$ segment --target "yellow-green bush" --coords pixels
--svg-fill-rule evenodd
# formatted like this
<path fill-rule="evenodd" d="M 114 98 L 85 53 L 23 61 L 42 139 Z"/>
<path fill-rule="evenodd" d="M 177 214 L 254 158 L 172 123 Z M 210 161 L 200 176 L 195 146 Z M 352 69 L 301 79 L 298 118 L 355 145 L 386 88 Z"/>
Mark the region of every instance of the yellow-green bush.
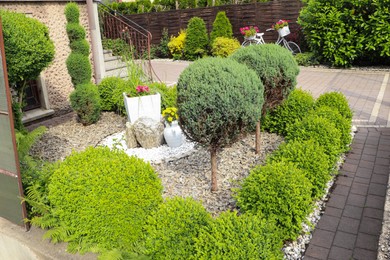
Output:
<path fill-rule="evenodd" d="M 241 47 L 239 42 L 237 39 L 233 39 L 224 37 L 218 37 L 213 41 L 212 46 L 212 52 L 213 56 L 226 57 L 227 57 L 231 54 L 236 50 Z"/>
<path fill-rule="evenodd" d="M 178 35 L 177 37 L 172 36 L 170 42 L 168 43 L 168 47 L 174 59 L 180 59 L 183 57 L 183 53 L 186 37 L 186 32 L 185 30 L 181 30 Z"/>

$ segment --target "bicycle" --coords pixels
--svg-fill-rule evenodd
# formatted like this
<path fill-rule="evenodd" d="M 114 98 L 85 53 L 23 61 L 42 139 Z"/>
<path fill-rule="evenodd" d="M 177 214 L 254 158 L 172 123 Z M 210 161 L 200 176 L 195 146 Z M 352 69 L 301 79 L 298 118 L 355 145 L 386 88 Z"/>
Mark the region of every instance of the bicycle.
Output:
<path fill-rule="evenodd" d="M 287 41 L 284 37 L 290 34 L 290 32 L 288 28 L 285 32 L 282 32 L 278 31 L 278 38 L 275 43 L 284 47 L 290 51 L 293 55 L 300 53 L 301 53 L 300 47 L 294 42 L 292 41 Z M 244 47 L 252 45 L 262 44 L 266 44 L 266 43 L 263 38 L 264 33 L 256 33 L 254 36 L 245 38 L 244 42 L 240 45 Z M 275 31 L 275 29 L 274 28 L 270 28 L 265 30 L 268 32 L 269 31 Z"/>

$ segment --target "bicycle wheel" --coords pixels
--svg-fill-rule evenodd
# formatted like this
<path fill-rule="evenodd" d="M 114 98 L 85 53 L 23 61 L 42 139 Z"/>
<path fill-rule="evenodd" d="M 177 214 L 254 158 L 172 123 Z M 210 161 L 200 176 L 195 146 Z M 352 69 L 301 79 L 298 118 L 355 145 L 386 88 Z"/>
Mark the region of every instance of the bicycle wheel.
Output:
<path fill-rule="evenodd" d="M 288 50 L 289 49 L 292 53 L 294 55 L 300 53 L 301 53 L 301 51 L 299 47 L 295 42 L 289 41 L 288 41 L 286 46 Z"/>
<path fill-rule="evenodd" d="M 246 47 L 252 45 L 260 44 L 259 43 L 257 40 L 253 39 L 249 39 L 247 40 L 246 40 L 243 42 L 241 46 Z"/>

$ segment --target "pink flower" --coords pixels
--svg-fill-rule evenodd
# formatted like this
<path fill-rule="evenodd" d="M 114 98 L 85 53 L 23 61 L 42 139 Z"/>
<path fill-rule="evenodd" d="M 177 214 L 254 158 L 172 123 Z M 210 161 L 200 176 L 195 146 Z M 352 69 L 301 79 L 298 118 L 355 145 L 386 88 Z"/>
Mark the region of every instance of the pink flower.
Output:
<path fill-rule="evenodd" d="M 147 86 L 137 86 L 136 89 L 137 93 L 148 92 L 149 92 L 149 87 Z"/>

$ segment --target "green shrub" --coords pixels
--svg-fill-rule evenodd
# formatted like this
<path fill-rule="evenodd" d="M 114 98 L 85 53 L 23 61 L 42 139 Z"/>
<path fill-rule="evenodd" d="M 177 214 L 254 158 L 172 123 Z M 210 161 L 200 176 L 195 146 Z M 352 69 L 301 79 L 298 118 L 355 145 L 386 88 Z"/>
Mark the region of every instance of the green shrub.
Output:
<path fill-rule="evenodd" d="M 78 6 L 76 3 L 72 2 L 71 2 L 67 4 L 66 3 L 65 10 L 65 16 L 68 24 L 69 23 L 78 23 L 79 21 L 79 15 L 80 15 Z"/>
<path fill-rule="evenodd" d="M 199 235 L 195 240 L 196 254 L 194 259 L 228 259 L 232 260 L 251 259 L 261 259 L 265 260 L 274 259 L 283 259 L 282 246 L 282 239 L 278 229 L 273 222 L 265 220 L 255 215 L 245 214 L 238 217 L 236 212 L 224 212 L 209 225 L 202 228 Z"/>
<path fill-rule="evenodd" d="M 24 133 L 26 132 L 26 130 L 23 124 L 22 120 L 23 116 L 22 107 L 20 103 L 16 101 L 12 101 L 12 109 L 14 125 L 14 129 Z"/>
<path fill-rule="evenodd" d="M 102 110 L 107 111 L 116 111 L 117 109 L 117 105 L 121 100 L 123 104 L 123 97 L 122 93 L 125 92 L 126 87 L 126 83 L 124 79 L 117 77 L 105 77 L 98 85 L 98 90 L 100 97 Z"/>
<path fill-rule="evenodd" d="M 165 110 L 167 108 L 172 107 L 176 107 L 177 105 L 176 101 L 177 97 L 177 90 L 176 86 L 168 86 L 163 83 L 152 83 L 148 86 L 150 87 L 151 91 L 160 93 L 161 97 L 161 111 Z"/>
<path fill-rule="evenodd" d="M 340 139 L 341 143 L 341 147 L 340 148 L 342 152 L 346 152 L 347 151 L 352 140 L 351 133 L 351 120 L 349 120 L 345 118 L 340 114 L 336 108 L 332 108 L 327 106 L 321 106 L 316 108 L 313 112 L 314 113 L 318 116 L 323 117 L 334 123 L 334 124 L 341 134 Z"/>
<path fill-rule="evenodd" d="M 220 148 L 230 144 L 237 140 L 242 134 L 255 126 L 260 117 L 263 100 L 263 90 L 262 85 L 255 72 L 249 69 L 244 65 L 238 63 L 233 60 L 221 58 L 206 58 L 197 61 L 189 65 L 182 73 L 179 78 L 177 86 L 177 104 L 180 124 L 184 133 L 190 140 L 198 142 L 202 145 L 210 148 L 212 158 L 216 160 L 216 151 Z M 214 180 L 216 167 L 212 161 L 213 180 Z M 215 188 L 216 182 L 213 181 L 213 191 Z"/>
<path fill-rule="evenodd" d="M 336 66 L 351 66 L 355 61 L 364 59 L 373 62 L 377 60 L 389 60 L 390 54 L 389 36 L 390 34 L 390 16 L 388 8 L 390 4 L 388 0 L 383 1 L 379 0 L 368 1 L 352 0 L 342 0 L 338 1 L 308 1 L 301 12 L 298 21 L 302 28 L 311 50 Z"/>
<path fill-rule="evenodd" d="M 276 223 L 282 230 L 284 239 L 296 239 L 302 229 L 301 225 L 311 208 L 312 200 L 311 196 L 312 192 L 312 186 L 309 180 L 307 179 L 303 170 L 297 168 L 295 164 L 283 161 L 279 162 L 274 162 L 253 169 L 243 183 L 241 189 L 236 193 L 237 204 L 243 212 L 258 214 L 270 220 L 275 219 Z"/>
<path fill-rule="evenodd" d="M 312 95 L 308 92 L 301 89 L 294 89 L 291 93 L 287 99 L 281 104 L 273 110 L 268 112 L 266 116 L 263 119 L 263 128 L 271 132 L 279 133 L 284 136 L 287 134 L 287 130 L 288 126 L 292 124 L 297 120 L 302 120 L 314 107 L 315 101 Z"/>
<path fill-rule="evenodd" d="M 77 40 L 70 43 L 70 47 L 73 52 L 81 54 L 85 56 L 89 56 L 90 48 L 88 41 L 84 39 L 80 39 L 82 40 Z"/>
<path fill-rule="evenodd" d="M 101 110 L 99 93 L 97 87 L 91 83 L 86 84 L 82 84 L 78 85 L 76 89 L 71 93 L 70 97 L 70 101 L 72 109 L 76 112 L 80 121 L 84 125 L 89 125 L 94 123 L 98 121 L 100 117 Z"/>
<path fill-rule="evenodd" d="M 67 33 L 70 43 L 81 40 L 85 39 L 86 33 L 84 27 L 82 26 L 78 23 L 69 23 L 66 25 L 66 29 Z"/>
<path fill-rule="evenodd" d="M 213 24 L 212 30 L 210 34 L 210 41 L 213 45 L 214 40 L 218 37 L 231 38 L 232 38 L 233 34 L 233 31 L 232 26 L 229 20 L 224 11 L 219 11 L 221 12 L 218 12 Z"/>
<path fill-rule="evenodd" d="M 235 51 L 241 47 L 240 42 L 236 39 L 231 39 L 223 37 L 218 37 L 213 41 L 212 46 L 212 52 L 213 56 L 223 57 L 227 57 L 233 53 Z"/>
<path fill-rule="evenodd" d="M 169 58 L 170 56 L 170 51 L 168 45 L 168 44 L 170 40 L 168 33 L 168 29 L 164 27 L 162 32 L 162 36 L 160 40 L 160 44 L 158 45 L 156 55 L 157 53 L 157 57 L 164 58 Z"/>
<path fill-rule="evenodd" d="M 316 55 L 312 52 L 307 52 L 305 53 L 299 53 L 295 55 L 294 56 L 295 60 L 296 60 L 298 65 L 303 66 L 312 66 L 319 65 L 320 63 Z"/>
<path fill-rule="evenodd" d="M 131 59 L 132 57 L 132 53 L 129 45 L 125 40 L 118 38 L 116 39 L 103 39 L 102 42 L 103 48 L 106 50 L 111 50 L 113 55 L 115 56 L 119 56 L 126 61 Z"/>
<path fill-rule="evenodd" d="M 211 216 L 200 203 L 191 198 L 182 198 L 176 197 L 168 200 L 160 205 L 157 211 L 153 212 L 148 218 L 147 224 L 145 227 L 146 244 L 145 242 L 146 254 L 152 257 L 152 259 L 186 259 L 191 258 L 194 254 L 194 239 L 198 234 L 201 228 L 208 225 L 211 220 Z"/>
<path fill-rule="evenodd" d="M 33 18 L 28 18 L 23 14 L 4 10 L 0 10 L 0 15 L 2 20 L 5 55 L 9 82 L 17 92 L 19 107 L 23 108 L 23 97 L 28 80 L 34 80 L 38 77 L 42 70 L 48 66 L 54 58 L 55 50 L 54 45 L 50 38 L 48 29 L 44 24 Z"/>
<path fill-rule="evenodd" d="M 326 106 L 334 108 L 336 108 L 340 114 L 344 117 L 349 120 L 352 120 L 353 113 L 349 106 L 348 101 L 344 95 L 340 92 L 330 92 L 322 94 L 321 94 L 317 100 L 316 101 L 316 107 L 322 106 Z"/>
<path fill-rule="evenodd" d="M 267 110 L 271 109 L 280 104 L 290 93 L 296 87 L 296 78 L 299 72 L 299 68 L 291 53 L 286 48 L 273 44 L 262 44 L 258 45 L 254 45 L 244 48 L 240 48 L 229 57 L 247 66 L 255 71 L 262 82 L 264 86 L 264 97 L 263 116 Z"/>
<path fill-rule="evenodd" d="M 313 114 L 308 116 L 301 121 L 297 121 L 293 124 L 288 127 L 287 130 L 286 140 L 289 141 L 295 140 L 296 141 L 303 141 L 312 139 L 317 142 L 324 147 L 325 151 L 329 156 L 330 164 L 333 165 L 337 160 L 341 152 L 341 140 L 340 142 L 341 132 L 336 127 L 333 122 L 328 119 Z"/>
<path fill-rule="evenodd" d="M 189 20 L 187 27 L 184 48 L 184 54 L 186 59 L 191 60 L 195 60 L 198 58 L 203 57 L 207 54 L 207 50 L 209 43 L 208 35 L 205 23 L 200 17 L 194 17 Z"/>
<path fill-rule="evenodd" d="M 91 80 L 92 71 L 90 61 L 88 57 L 78 53 L 71 52 L 69 56 L 66 61 L 66 65 L 73 85 L 76 86 L 80 84 L 85 84 L 90 82 Z"/>
<path fill-rule="evenodd" d="M 293 141 L 280 145 L 278 149 L 267 159 L 268 162 L 279 161 L 288 161 L 296 164 L 297 168 L 303 170 L 305 175 L 312 184 L 312 197 L 316 199 L 320 198 L 324 193 L 327 182 L 330 180 L 330 174 L 333 167 L 330 163 L 329 156 L 325 153 L 325 149 L 315 141 L 310 139 L 305 141 Z"/>
<path fill-rule="evenodd" d="M 68 251 L 73 252 L 77 251 L 84 252 L 94 247 L 98 251 L 109 250 L 117 248 L 130 253 L 135 247 L 143 232 L 142 228 L 146 222 L 147 217 L 162 201 L 162 187 L 161 182 L 154 170 L 149 164 L 135 157 L 130 157 L 122 151 L 112 151 L 108 148 L 99 147 L 95 148 L 90 147 L 82 152 L 74 152 L 61 163 L 52 174 L 48 188 L 48 197 L 50 205 L 50 217 L 55 220 L 52 224 L 52 229 L 47 232 L 45 236 L 55 241 L 65 240 L 69 242 Z"/>
<path fill-rule="evenodd" d="M 177 37 L 171 36 L 171 38 L 168 44 L 168 49 L 169 47 L 170 52 L 174 59 L 179 59 L 183 58 L 183 52 L 185 44 L 186 38 L 186 31 L 182 30 L 181 29 Z"/>

